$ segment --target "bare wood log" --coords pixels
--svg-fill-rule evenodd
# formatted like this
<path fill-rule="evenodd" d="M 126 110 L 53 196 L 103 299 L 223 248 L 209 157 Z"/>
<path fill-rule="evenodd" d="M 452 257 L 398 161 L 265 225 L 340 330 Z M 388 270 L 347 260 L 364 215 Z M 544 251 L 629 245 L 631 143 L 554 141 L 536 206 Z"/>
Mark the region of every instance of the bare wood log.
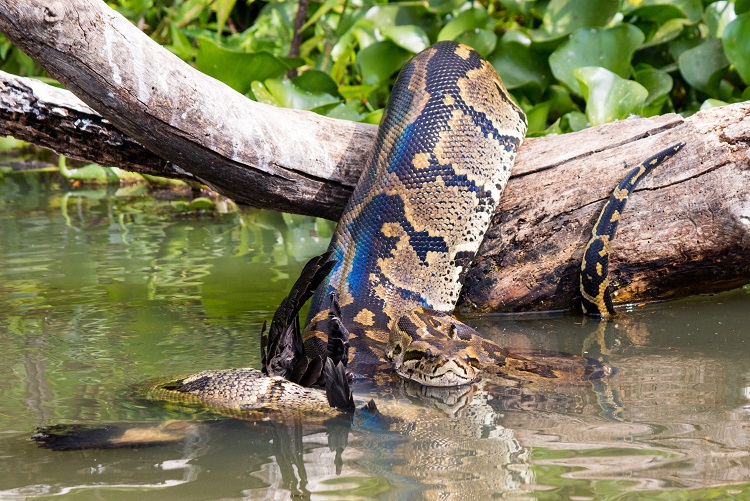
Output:
<path fill-rule="evenodd" d="M 70 92 L 43 83 L 35 79 L 19 77 L 0 71 L 0 134 L 9 135 L 55 151 L 70 158 L 110 165 L 137 172 L 176 178 L 195 179 L 191 175 L 159 157 L 119 130 Z"/>
<path fill-rule="evenodd" d="M 618 289 L 617 302 L 641 301 L 723 290 L 750 282 L 750 263 L 746 258 L 750 244 L 750 189 L 747 152 L 750 139 L 750 102 L 709 110 L 686 119 L 676 115 L 623 121 L 564 136 L 527 140 L 520 152 L 516 168 L 493 225 L 469 275 L 462 298 L 462 310 L 503 311 L 566 309 L 576 294 L 578 269 L 585 241 L 606 196 L 630 167 L 665 146 L 684 139 L 689 147 L 643 182 L 628 206 L 613 251 L 612 276 Z M 324 118 L 310 113 L 278 109 L 254 103 L 177 60 L 104 5 L 91 0 L 26 1 L 22 8 L 13 0 L 0 0 L 0 30 L 111 122 L 151 150 L 239 202 L 334 218 L 339 214 L 362 167 L 366 164 L 375 133 L 375 127 Z"/>
<path fill-rule="evenodd" d="M 11 41 L 44 66 L 47 71 L 118 128 L 152 151 L 241 203 L 287 210 L 297 207 L 300 212 L 336 219 L 348 196 L 329 189 L 330 184 L 353 184 L 362 161 L 369 153 L 374 126 L 327 118 L 311 113 L 278 108 L 251 101 L 227 86 L 196 70 L 156 43 L 100 0 L 0 0 L 0 29 Z"/>

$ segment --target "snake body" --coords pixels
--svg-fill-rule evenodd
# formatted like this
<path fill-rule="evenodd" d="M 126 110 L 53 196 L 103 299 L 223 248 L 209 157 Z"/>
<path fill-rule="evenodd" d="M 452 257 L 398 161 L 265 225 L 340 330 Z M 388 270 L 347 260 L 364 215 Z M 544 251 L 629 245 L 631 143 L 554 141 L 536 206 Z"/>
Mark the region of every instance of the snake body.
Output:
<path fill-rule="evenodd" d="M 513 102 L 493 67 L 472 49 L 453 42 L 440 42 L 414 57 L 402 71 L 395 84 L 378 133 L 373 158 L 355 188 L 329 246 L 336 265 L 314 295 L 303 336 L 309 357 L 325 355 L 329 331 L 329 293 L 334 290 L 339 294 L 343 324 L 349 329 L 353 363 L 360 372 L 383 363 L 391 329 L 400 317 L 419 307 L 450 313 L 456 304 L 465 274 L 490 223 L 526 129 L 525 115 Z M 449 383 L 457 379 L 466 382 L 474 378 L 453 378 L 451 370 L 444 374 Z M 446 359 L 444 368 L 453 363 Z"/>
<path fill-rule="evenodd" d="M 605 372 L 581 358 L 537 351 L 512 351 L 496 345 L 450 315 L 456 303 L 463 279 L 488 227 L 527 127 L 524 114 L 513 102 L 493 67 L 469 47 L 452 42 L 441 42 L 416 55 L 400 73 L 381 123 L 371 161 L 358 183 L 335 232 L 328 253 L 311 261 L 276 313 L 263 347 L 264 370 L 244 369 L 204 372 L 150 389 L 155 398 L 178 401 L 196 399 L 217 408 L 246 409 L 268 406 L 290 410 L 319 409 L 323 400 L 298 384 L 327 381 L 328 401 L 332 406 L 349 406 L 352 398 L 343 391 L 334 405 L 329 390 L 349 390 L 342 362 L 349 360 L 349 372 L 370 378 L 390 369 L 392 360 L 399 375 L 432 387 L 470 384 L 481 372 L 496 373 L 517 382 L 540 379 L 588 380 Z M 615 191 L 596 224 L 583 261 L 581 289 L 587 313 L 604 317 L 612 313 L 607 277 L 608 249 L 626 199 L 639 179 L 682 147 L 681 143 L 656 155 L 634 169 Z M 299 309 L 315 291 L 306 326 L 300 338 Z"/>

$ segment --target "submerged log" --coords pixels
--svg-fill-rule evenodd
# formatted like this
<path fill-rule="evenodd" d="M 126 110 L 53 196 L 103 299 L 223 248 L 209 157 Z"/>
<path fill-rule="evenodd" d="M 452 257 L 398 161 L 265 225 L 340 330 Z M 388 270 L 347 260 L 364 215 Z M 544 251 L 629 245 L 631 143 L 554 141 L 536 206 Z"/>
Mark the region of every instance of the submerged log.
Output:
<path fill-rule="evenodd" d="M 0 76 L 0 130 L 74 157 L 153 174 L 199 180 L 241 203 L 337 219 L 370 154 L 376 130 L 374 126 L 326 118 L 309 112 L 280 109 L 256 103 L 180 61 L 98 0 L 15 1 L 0 0 L 0 30 L 86 103 L 62 108 L 50 95 L 42 85 L 7 75 Z M 615 302 L 637 302 L 725 290 L 750 282 L 750 194 L 748 148 L 750 140 L 749 102 L 705 111 L 686 119 L 674 114 L 646 119 L 630 119 L 563 136 L 528 139 L 521 149 L 516 167 L 492 226 L 468 276 L 460 304 L 463 311 L 518 311 L 568 308 L 576 294 L 579 262 L 591 228 L 610 191 L 633 165 L 670 144 L 686 140 L 688 147 L 642 182 L 628 204 L 613 250 L 611 273 L 617 290 Z M 81 127 L 83 115 L 97 127 Z M 22 104 L 12 105 L 12 95 Z"/>

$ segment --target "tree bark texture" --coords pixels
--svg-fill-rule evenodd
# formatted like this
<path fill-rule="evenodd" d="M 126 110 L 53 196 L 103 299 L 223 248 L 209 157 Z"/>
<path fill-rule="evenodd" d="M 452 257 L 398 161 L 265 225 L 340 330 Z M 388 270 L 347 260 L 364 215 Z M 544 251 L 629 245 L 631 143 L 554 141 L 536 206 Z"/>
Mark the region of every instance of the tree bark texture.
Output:
<path fill-rule="evenodd" d="M 241 203 L 336 219 L 370 156 L 376 127 L 327 118 L 307 112 L 276 108 L 256 103 L 183 63 L 98 0 L 0 0 L 0 30 L 105 119 L 64 92 L 52 99 L 45 85 L 0 74 L 0 118 L 3 131 L 74 157 L 164 176 L 198 179 Z M 519 311 L 569 308 L 577 292 L 578 269 L 586 240 L 605 200 L 629 168 L 663 148 L 682 140 L 688 147 L 645 179 L 631 198 L 613 246 L 611 273 L 618 303 L 670 298 L 729 289 L 750 282 L 750 178 L 748 152 L 750 137 L 750 102 L 704 111 L 686 119 L 674 114 L 646 119 L 630 119 L 563 136 L 525 140 L 491 229 L 467 278 L 461 301 L 461 311 Z M 68 107 L 55 105 L 58 99 L 77 103 Z"/>

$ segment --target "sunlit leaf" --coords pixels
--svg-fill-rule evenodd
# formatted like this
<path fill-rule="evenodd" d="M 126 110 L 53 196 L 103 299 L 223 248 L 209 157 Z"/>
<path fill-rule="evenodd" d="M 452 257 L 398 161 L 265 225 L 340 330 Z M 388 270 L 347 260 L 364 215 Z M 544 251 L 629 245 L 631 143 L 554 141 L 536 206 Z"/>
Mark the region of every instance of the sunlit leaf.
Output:
<path fill-rule="evenodd" d="M 259 101 L 282 107 L 289 108 L 309 110 L 341 101 L 336 97 L 324 92 L 319 91 L 315 92 L 305 90 L 296 84 L 294 80 L 282 79 L 268 79 L 261 84 L 260 82 L 254 82 L 252 86 L 253 93 Z"/>
<path fill-rule="evenodd" d="M 456 38 L 455 41 L 471 47 L 484 57 L 486 57 L 495 49 L 497 42 L 497 37 L 493 31 L 484 29 L 474 29 L 476 30 L 464 32 Z"/>
<path fill-rule="evenodd" d="M 537 51 L 531 46 L 513 41 L 507 41 L 505 36 L 498 45 L 497 49 L 487 58 L 496 69 L 502 78 L 507 89 L 528 88 L 537 99 L 552 81 L 552 75 L 548 67 L 546 54 Z"/>
<path fill-rule="evenodd" d="M 744 13 L 731 22 L 724 30 L 723 47 L 726 52 L 726 56 L 746 84 L 750 83 L 750 13 Z"/>
<path fill-rule="evenodd" d="M 574 69 L 589 66 L 597 66 L 605 68 L 622 77 L 626 77 L 630 71 L 632 57 L 636 49 L 644 41 L 644 35 L 639 29 L 631 25 L 621 25 L 613 28 L 604 30 L 590 29 L 581 29 L 572 34 L 568 41 L 563 44 L 550 55 L 549 62 L 552 73 L 560 81 L 567 85 L 574 93 L 582 95 L 582 91 L 574 73 Z"/>
<path fill-rule="evenodd" d="M 264 51 L 253 53 L 242 52 L 228 49 L 221 47 L 213 41 L 205 37 L 201 37 L 195 64 L 200 71 L 220 80 L 241 93 L 247 93 L 253 81 L 261 81 L 282 75 L 290 68 L 299 66 L 304 62 L 300 59 L 288 58 L 280 58 Z"/>
<path fill-rule="evenodd" d="M 357 62 L 361 69 L 365 84 L 370 85 L 378 85 L 384 82 L 401 68 L 403 64 L 411 55 L 408 51 L 389 41 L 385 41 L 375 43 L 359 52 L 357 56 Z"/>
<path fill-rule="evenodd" d="M 734 8 L 734 4 L 725 0 L 721 0 L 710 4 L 706 7 L 704 15 L 704 20 L 708 29 L 709 36 L 715 38 L 722 38 L 725 27 L 737 17 Z"/>
<path fill-rule="evenodd" d="M 383 36 L 400 47 L 414 53 L 420 52 L 428 47 L 430 43 L 426 33 L 419 26 L 411 25 L 405 26 L 386 26 L 381 28 L 381 32 Z"/>
<path fill-rule="evenodd" d="M 428 9 L 432 11 L 437 13 L 444 14 L 452 11 L 458 8 L 465 3 L 465 0 L 428 0 Z"/>
<path fill-rule="evenodd" d="M 648 90 L 648 96 L 644 104 L 647 106 L 657 101 L 666 97 L 672 89 L 673 85 L 673 81 L 667 72 L 653 68 L 645 68 L 636 72 L 635 76 L 635 80 Z"/>
<path fill-rule="evenodd" d="M 631 114 L 640 111 L 648 95 L 648 91 L 643 86 L 636 82 L 624 79 L 604 68 L 598 67 L 583 67 L 575 70 L 575 75 L 581 85 L 586 103 L 586 116 L 589 123 L 593 126 L 625 118 Z"/>
<path fill-rule="evenodd" d="M 214 0 L 214 8 L 216 11 L 216 21 L 217 27 L 216 29 L 217 33 L 221 33 L 228 18 L 237 0 Z"/>
<path fill-rule="evenodd" d="M 338 94 L 338 89 L 336 84 L 328 74 L 322 71 L 316 70 L 308 70 L 293 79 L 295 86 L 305 91 L 310 92 L 326 93 L 334 96 Z"/>
<path fill-rule="evenodd" d="M 599 27 L 606 25 L 607 23 L 617 11 L 619 4 L 619 0 L 550 0 L 543 18 L 543 25 L 545 30 L 552 35 L 564 35 L 572 32 L 580 28 Z"/>
<path fill-rule="evenodd" d="M 674 17 L 686 17 L 692 21 L 697 21 L 702 18 L 703 10 L 703 5 L 701 0 L 626 0 L 622 10 L 628 15 L 644 17 L 659 22 L 663 22 Z M 676 10 L 680 13 L 675 14 Z"/>
<path fill-rule="evenodd" d="M 547 126 L 547 121 L 551 105 L 551 101 L 545 101 L 525 110 L 528 123 L 528 133 L 533 133 L 545 130 Z"/>
<path fill-rule="evenodd" d="M 165 47 L 182 59 L 186 61 L 192 60 L 195 56 L 197 51 L 192 45 L 187 37 L 182 31 L 173 24 L 169 25 L 170 36 L 172 43 L 166 46 Z"/>
<path fill-rule="evenodd" d="M 459 14 L 445 25 L 438 34 L 437 40 L 456 40 L 462 34 L 469 31 L 473 31 L 478 29 L 491 30 L 494 28 L 494 23 L 484 8 L 475 7 L 464 11 Z"/>
<path fill-rule="evenodd" d="M 661 25 L 659 27 L 648 42 L 644 43 L 640 48 L 640 49 L 665 43 L 675 39 L 681 35 L 686 26 L 689 26 L 693 23 L 689 20 L 684 18 L 675 18 L 667 21 Z"/>
<path fill-rule="evenodd" d="M 718 85 L 729 64 L 722 48 L 722 41 L 717 39 L 708 39 L 699 45 L 683 52 L 679 57 L 678 61 L 680 72 L 687 82 L 695 88 L 714 96 L 718 91 Z"/>

